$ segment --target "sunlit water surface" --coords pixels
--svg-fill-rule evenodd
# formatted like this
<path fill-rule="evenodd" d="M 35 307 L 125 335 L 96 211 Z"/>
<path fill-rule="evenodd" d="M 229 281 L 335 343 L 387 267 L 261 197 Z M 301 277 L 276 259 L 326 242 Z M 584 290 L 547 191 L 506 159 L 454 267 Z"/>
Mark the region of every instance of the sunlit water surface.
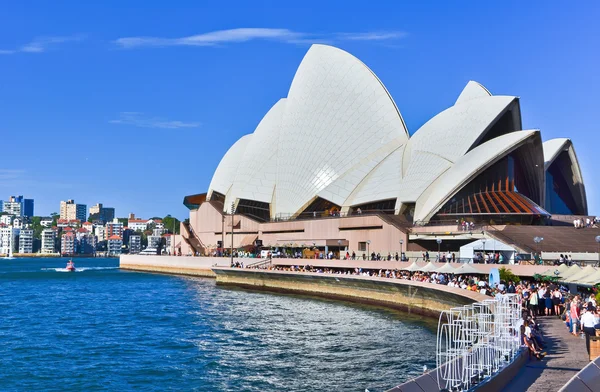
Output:
<path fill-rule="evenodd" d="M 429 321 L 382 309 L 296 296 L 271 294 L 217 287 L 214 280 L 132 272 L 119 270 L 117 259 L 75 259 L 77 272 L 65 272 L 66 259 L 0 259 L 0 390 L 79 391 L 105 390 L 182 391 L 362 391 L 382 391 L 421 373 L 425 364 L 430 368 L 434 365 L 435 337 Z"/>

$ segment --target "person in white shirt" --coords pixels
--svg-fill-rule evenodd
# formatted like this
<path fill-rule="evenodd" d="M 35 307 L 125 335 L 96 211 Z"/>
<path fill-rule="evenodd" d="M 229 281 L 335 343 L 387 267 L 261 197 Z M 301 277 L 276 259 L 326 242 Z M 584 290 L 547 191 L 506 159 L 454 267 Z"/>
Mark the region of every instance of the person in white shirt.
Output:
<path fill-rule="evenodd" d="M 595 336 L 596 315 L 594 309 L 591 304 L 588 303 L 587 310 L 581 317 L 581 322 L 583 331 L 586 335 L 586 347 L 589 356 L 590 350 L 590 346 L 589 344 L 590 336 Z"/>

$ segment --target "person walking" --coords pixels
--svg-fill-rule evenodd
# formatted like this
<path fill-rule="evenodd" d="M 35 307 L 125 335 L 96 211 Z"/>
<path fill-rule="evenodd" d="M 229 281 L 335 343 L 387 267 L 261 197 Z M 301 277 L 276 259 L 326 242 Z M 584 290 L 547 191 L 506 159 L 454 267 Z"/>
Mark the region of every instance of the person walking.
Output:
<path fill-rule="evenodd" d="M 572 334 L 575 336 L 578 336 L 577 331 L 578 326 L 580 318 L 579 301 L 579 297 L 575 296 L 571 303 L 570 312 L 570 318 L 572 330 Z"/>
<path fill-rule="evenodd" d="M 586 336 L 586 348 L 589 356 L 590 352 L 590 336 L 595 336 L 595 329 L 596 319 L 593 306 L 590 302 L 588 305 L 584 313 L 581 317 L 581 322 L 583 331 Z"/>

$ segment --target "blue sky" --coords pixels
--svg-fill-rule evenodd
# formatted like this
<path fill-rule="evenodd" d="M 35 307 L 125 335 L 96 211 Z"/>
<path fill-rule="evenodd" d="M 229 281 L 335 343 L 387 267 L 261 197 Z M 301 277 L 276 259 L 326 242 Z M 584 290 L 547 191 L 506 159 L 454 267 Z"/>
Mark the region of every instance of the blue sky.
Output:
<path fill-rule="evenodd" d="M 262 117 L 278 99 L 285 96 L 296 69 L 311 42 L 327 42 L 352 53 L 368 65 L 386 85 L 402 113 L 411 134 L 436 113 L 451 106 L 468 80 L 477 80 L 494 94 L 520 95 L 524 129 L 540 128 L 544 138 L 569 137 L 574 141 L 586 181 L 590 213 L 600 213 L 599 174 L 597 170 L 600 50 L 600 2 L 577 2 L 577 8 L 566 2 L 443 2 L 423 1 L 403 2 L 303 1 L 294 6 L 292 2 L 210 2 L 104 1 L 94 5 L 79 1 L 43 2 L 4 2 L 0 21 L 0 198 L 19 193 L 36 200 L 36 214 L 47 214 L 58 210 L 60 200 L 70 198 L 89 205 L 99 202 L 115 207 L 119 217 L 131 212 L 143 217 L 171 214 L 186 218 L 183 195 L 204 192 L 222 155 L 240 136 L 252 132 Z"/>

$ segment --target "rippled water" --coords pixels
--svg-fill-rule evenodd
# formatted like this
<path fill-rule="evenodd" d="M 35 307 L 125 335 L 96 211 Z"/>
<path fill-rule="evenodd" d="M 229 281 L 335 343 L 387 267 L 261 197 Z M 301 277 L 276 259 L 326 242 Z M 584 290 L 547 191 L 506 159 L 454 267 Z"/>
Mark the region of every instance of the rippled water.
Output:
<path fill-rule="evenodd" d="M 78 272 L 62 272 L 67 259 L 0 259 L 0 390 L 89 391 L 93 390 L 196 391 L 344 391 L 385 390 L 410 377 L 420 374 L 424 364 L 431 368 L 434 364 L 435 339 L 429 323 L 392 311 L 298 296 L 278 295 L 217 287 L 214 280 L 130 272 L 117 269 L 118 261 L 105 259 L 75 259 Z"/>

